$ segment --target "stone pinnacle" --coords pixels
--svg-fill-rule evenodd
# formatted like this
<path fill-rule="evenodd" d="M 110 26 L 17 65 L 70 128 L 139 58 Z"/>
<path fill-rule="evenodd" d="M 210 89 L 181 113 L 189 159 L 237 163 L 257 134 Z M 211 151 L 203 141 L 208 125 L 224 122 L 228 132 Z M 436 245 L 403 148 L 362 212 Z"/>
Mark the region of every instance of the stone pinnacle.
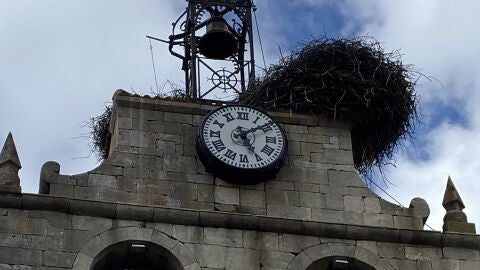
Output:
<path fill-rule="evenodd" d="M 446 188 L 442 204 L 444 208 L 448 211 L 454 210 L 458 210 L 460 211 L 464 209 L 465 207 L 463 202 L 452 180 L 449 175 Z"/>
<path fill-rule="evenodd" d="M 9 133 L 6 140 L 2 150 L 0 154 L 0 165 L 9 161 L 13 163 L 18 166 L 18 169 L 22 168 L 18 155 L 11 132 L 9 132 Z"/>

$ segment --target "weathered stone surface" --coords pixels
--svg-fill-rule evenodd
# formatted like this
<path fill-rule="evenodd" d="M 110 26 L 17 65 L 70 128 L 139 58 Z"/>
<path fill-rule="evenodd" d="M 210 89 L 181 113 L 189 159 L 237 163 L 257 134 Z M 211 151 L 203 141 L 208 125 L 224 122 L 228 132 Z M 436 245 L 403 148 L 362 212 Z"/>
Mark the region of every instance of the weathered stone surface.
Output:
<path fill-rule="evenodd" d="M 284 234 L 280 236 L 280 245 L 279 250 L 285 252 L 294 252 L 296 253 L 301 251 L 307 248 L 315 245 L 320 244 L 320 239 L 317 237 L 307 236 L 303 236 L 288 234 Z"/>
<path fill-rule="evenodd" d="M 213 245 L 190 244 L 186 246 L 193 252 L 193 253 L 198 259 L 198 261 L 201 267 L 206 267 L 210 268 L 221 269 L 225 267 L 226 263 L 226 256 L 227 248 L 225 247 Z"/>
<path fill-rule="evenodd" d="M 275 233 L 260 232 L 254 231 L 243 231 L 243 247 L 248 248 L 259 250 L 278 250 L 279 246 L 279 234 Z"/>
<path fill-rule="evenodd" d="M 403 245 L 395 243 L 384 243 L 380 242 L 378 243 L 377 244 L 378 250 L 378 254 L 382 257 L 388 258 L 403 259 L 405 258 L 405 250 L 403 246 Z"/>
<path fill-rule="evenodd" d="M 42 265 L 42 251 L 37 251 L 26 249 L 16 248 L 4 247 L 0 247 L 0 262 L 5 263 L 3 264 L 24 265 L 38 266 Z"/>
<path fill-rule="evenodd" d="M 264 191 L 252 190 L 241 189 L 240 192 L 240 205 L 245 206 L 258 207 L 260 208 L 265 207 L 265 193 Z"/>
<path fill-rule="evenodd" d="M 208 228 L 208 227 L 204 229 L 204 242 L 207 244 L 214 244 L 223 246 L 234 247 L 242 247 L 243 243 L 242 232 L 241 230 L 229 230 L 221 228 Z"/>
<path fill-rule="evenodd" d="M 227 250 L 226 265 L 226 270 L 233 270 L 256 269 L 260 269 L 260 260 L 259 262 L 260 255 L 258 251 L 252 249 L 234 248 L 230 248 Z"/>
<path fill-rule="evenodd" d="M 235 188 L 231 188 L 219 186 L 215 186 L 214 194 L 215 198 L 215 202 L 218 203 L 234 205 L 239 205 L 240 201 L 240 196 L 239 189 Z"/>

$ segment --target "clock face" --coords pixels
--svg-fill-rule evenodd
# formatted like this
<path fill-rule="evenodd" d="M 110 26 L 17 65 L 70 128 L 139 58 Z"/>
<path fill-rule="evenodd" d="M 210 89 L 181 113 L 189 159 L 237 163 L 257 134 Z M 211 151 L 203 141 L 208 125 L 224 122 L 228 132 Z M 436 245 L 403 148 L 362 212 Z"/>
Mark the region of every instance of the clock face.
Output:
<path fill-rule="evenodd" d="M 287 142 L 284 134 L 280 126 L 271 119 L 267 114 L 252 108 L 244 106 L 225 106 L 211 112 L 205 119 L 199 130 L 198 143 L 202 145 L 202 150 L 219 164 L 223 164 L 229 168 L 235 168 L 242 172 L 261 170 L 272 166 L 278 168 L 281 164 L 285 155 Z"/>

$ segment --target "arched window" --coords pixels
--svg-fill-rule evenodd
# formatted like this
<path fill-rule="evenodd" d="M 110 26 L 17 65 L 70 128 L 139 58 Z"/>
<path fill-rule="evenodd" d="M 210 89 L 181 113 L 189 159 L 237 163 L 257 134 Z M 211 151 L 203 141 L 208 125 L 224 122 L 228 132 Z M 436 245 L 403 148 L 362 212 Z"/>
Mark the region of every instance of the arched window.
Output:
<path fill-rule="evenodd" d="M 353 258 L 347 257 L 341 257 L 333 256 L 329 257 L 323 258 L 314 262 L 305 269 L 308 270 L 375 270 L 374 268 L 364 263 Z"/>
<path fill-rule="evenodd" d="M 154 243 L 142 241 L 123 241 L 110 246 L 105 249 L 97 255 L 93 262 L 91 270 L 173 270 L 182 270 L 183 268 L 181 264 L 170 251 Z"/>

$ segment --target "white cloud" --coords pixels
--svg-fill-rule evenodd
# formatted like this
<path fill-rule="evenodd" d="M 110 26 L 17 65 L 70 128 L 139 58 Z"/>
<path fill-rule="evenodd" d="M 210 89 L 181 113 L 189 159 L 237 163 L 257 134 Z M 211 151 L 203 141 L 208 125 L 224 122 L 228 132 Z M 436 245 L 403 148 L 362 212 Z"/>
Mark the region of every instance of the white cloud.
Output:
<path fill-rule="evenodd" d="M 428 222 L 440 231 L 444 212 L 441 203 L 448 175 L 451 175 L 467 207 L 466 211 L 471 221 L 476 222 L 480 227 L 480 215 L 474 210 L 480 206 L 480 198 L 476 195 L 480 188 L 477 180 L 480 163 L 477 157 L 480 150 L 480 95 L 480 69 L 478 65 L 480 58 L 478 51 L 480 47 L 480 19 L 477 12 L 480 8 L 480 1 L 456 1 L 436 0 L 414 1 L 384 1 L 378 0 L 358 1 L 349 0 L 340 2 L 339 6 L 347 18 L 351 18 L 350 23 L 345 32 L 355 31 L 359 34 L 370 35 L 385 43 L 386 47 L 392 49 L 401 48 L 405 62 L 413 64 L 422 72 L 439 80 L 441 83 L 424 81 L 417 90 L 421 100 L 421 105 L 440 103 L 453 105 L 464 104 L 464 108 L 458 108 L 468 122 L 466 126 L 456 123 L 444 123 L 431 129 L 426 135 L 425 149 L 431 158 L 423 161 L 409 160 L 407 156 L 400 157 L 397 168 L 390 169 L 390 177 L 397 187 L 390 187 L 390 192 L 408 206 L 410 199 L 417 196 L 426 198 L 432 210 L 432 215 Z M 429 126 L 430 114 L 443 114 L 434 107 L 422 107 L 423 120 Z"/>

